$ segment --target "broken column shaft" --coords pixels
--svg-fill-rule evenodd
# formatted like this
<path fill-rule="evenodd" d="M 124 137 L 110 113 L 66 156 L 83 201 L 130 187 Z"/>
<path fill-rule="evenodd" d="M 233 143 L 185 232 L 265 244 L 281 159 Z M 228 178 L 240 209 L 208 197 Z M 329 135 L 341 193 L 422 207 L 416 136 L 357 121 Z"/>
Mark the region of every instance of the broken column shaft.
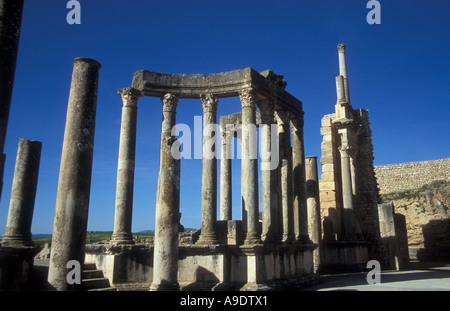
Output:
<path fill-rule="evenodd" d="M 32 221 L 38 177 L 41 152 L 42 143 L 37 141 L 33 141 L 21 138 L 19 142 L 11 194 L 9 210 L 5 234 L 2 240 L 2 246 L 29 246 L 33 245 L 31 238 L 31 229 Z"/>
<path fill-rule="evenodd" d="M 73 285 L 69 285 L 66 279 L 67 271 L 67 263 L 72 260 L 77 260 L 80 264 L 84 263 L 86 237 L 90 192 L 94 139 L 99 70 L 101 66 L 97 61 L 86 58 L 75 58 L 73 69 L 62 152 L 58 186 L 52 242 L 52 248 L 48 280 L 57 290 L 65 290 L 74 289 Z"/>

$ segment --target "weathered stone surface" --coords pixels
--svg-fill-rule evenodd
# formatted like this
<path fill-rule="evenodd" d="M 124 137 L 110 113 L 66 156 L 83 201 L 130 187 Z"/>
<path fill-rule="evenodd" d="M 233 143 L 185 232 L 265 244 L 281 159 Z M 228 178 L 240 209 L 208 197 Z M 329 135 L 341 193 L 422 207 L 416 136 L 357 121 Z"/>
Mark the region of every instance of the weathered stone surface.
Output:
<path fill-rule="evenodd" d="M 31 238 L 31 229 L 35 199 L 39 172 L 39 168 L 42 144 L 41 142 L 20 138 L 19 142 L 11 194 L 9 211 L 5 234 L 2 240 L 2 246 L 29 246 L 33 245 Z"/>
<path fill-rule="evenodd" d="M 57 290 L 67 290 L 75 288 L 66 282 L 67 264 L 70 260 L 76 260 L 80 263 L 84 263 L 84 255 L 89 204 L 93 154 L 97 98 L 99 71 L 101 66 L 97 61 L 86 58 L 76 58 L 74 64 L 68 106 L 57 194 L 50 264 L 48 280 Z"/>

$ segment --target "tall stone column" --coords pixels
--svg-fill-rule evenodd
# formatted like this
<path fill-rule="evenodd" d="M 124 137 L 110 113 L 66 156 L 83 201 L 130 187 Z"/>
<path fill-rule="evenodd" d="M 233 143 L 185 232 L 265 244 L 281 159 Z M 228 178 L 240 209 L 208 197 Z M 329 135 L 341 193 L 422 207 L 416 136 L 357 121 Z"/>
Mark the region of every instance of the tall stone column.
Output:
<path fill-rule="evenodd" d="M 243 210 L 246 221 L 246 235 L 245 244 L 259 244 L 261 241 L 258 231 L 259 213 L 258 190 L 258 174 L 257 151 L 256 111 L 256 105 L 257 99 L 254 89 L 245 89 L 240 94 L 240 98 L 242 106 L 242 156 L 241 163 L 242 167 L 241 172 L 241 187 Z"/>
<path fill-rule="evenodd" d="M 346 98 L 348 103 L 350 104 L 349 86 L 347 73 L 346 56 L 346 45 L 344 44 L 340 44 L 338 45 L 339 65 L 340 75 L 344 76 L 343 77 L 344 84 L 345 98 Z"/>
<path fill-rule="evenodd" d="M 111 238 L 114 243 L 121 244 L 133 244 L 131 229 L 132 231 L 132 219 L 133 197 L 135 162 L 136 138 L 137 116 L 137 104 L 141 94 L 138 90 L 131 88 L 128 88 L 117 91 L 121 95 L 123 102 L 120 136 L 119 153 L 117 175 L 114 231 Z"/>
<path fill-rule="evenodd" d="M 231 134 L 226 130 L 225 126 L 221 126 L 222 133 L 221 140 L 221 157 L 220 164 L 221 162 L 220 177 L 220 220 L 232 220 L 232 161 Z"/>
<path fill-rule="evenodd" d="M 308 214 L 305 190 L 305 154 L 304 149 L 303 126 L 303 117 L 298 116 L 294 116 L 291 118 L 292 136 L 292 166 L 293 188 L 293 202 L 294 224 L 294 231 L 297 240 L 303 243 L 309 243 L 310 241 L 308 233 Z"/>
<path fill-rule="evenodd" d="M 9 210 L 5 234 L 2 240 L 2 246 L 32 246 L 31 233 L 31 229 L 32 221 L 38 177 L 41 152 L 42 143 L 37 141 L 33 141 L 21 138 L 19 141 L 14 175 L 11 194 Z"/>
<path fill-rule="evenodd" d="M 202 199 L 201 222 L 201 234 L 198 243 L 201 244 L 217 244 L 218 242 L 216 236 L 215 229 L 217 218 L 217 164 L 215 138 L 217 134 L 212 132 L 217 132 L 216 121 L 218 98 L 212 94 L 200 95 L 203 108 L 203 146 L 202 169 Z"/>
<path fill-rule="evenodd" d="M 0 198 L 3 185 L 3 176 L 4 164 L 6 155 L 3 153 L 9 116 L 10 107 L 13 91 L 17 58 L 19 46 L 24 0 L 0 0 L 0 87 L 0 172 Z"/>
<path fill-rule="evenodd" d="M 168 93 L 162 97 L 163 107 L 163 117 L 161 130 L 160 165 L 158 183 L 155 222 L 154 255 L 153 278 L 150 290 L 179 290 L 179 285 L 177 280 L 178 264 L 178 251 L 179 221 L 180 215 L 179 211 L 180 197 L 180 160 L 175 159 L 172 153 L 172 146 L 176 139 L 172 134 L 172 129 L 176 123 L 176 109 L 178 101 L 178 96 Z"/>
<path fill-rule="evenodd" d="M 281 204 L 281 209 L 282 237 L 282 241 L 288 243 L 292 242 L 295 238 L 294 233 L 294 216 L 293 212 L 292 183 L 292 155 L 290 141 L 290 135 L 289 112 L 282 110 L 277 110 L 276 113 L 279 136 L 279 144 L 280 164 L 279 169 L 280 175 L 279 175 L 281 198 L 280 202 Z"/>
<path fill-rule="evenodd" d="M 272 146 L 271 142 L 272 138 L 276 138 L 277 133 L 272 133 L 272 125 L 274 122 L 274 107 L 273 103 L 267 100 L 261 100 L 259 104 L 261 115 L 260 133 L 261 137 L 261 175 L 262 197 L 262 239 L 266 242 L 275 242 L 279 240 L 278 205 L 277 176 L 278 160 L 278 149 L 271 150 Z M 271 167 L 272 161 L 276 163 L 276 167 Z"/>
<path fill-rule="evenodd" d="M 82 265 L 84 261 L 86 237 L 90 192 L 94 139 L 99 70 L 101 66 L 97 61 L 86 58 L 75 58 L 69 98 L 58 185 L 52 243 L 52 248 L 48 278 L 49 283 L 53 285 L 57 290 L 67 290 L 75 288 L 67 283 L 66 278 L 68 272 L 67 263 L 72 260 L 76 260 Z"/>
<path fill-rule="evenodd" d="M 321 227 L 320 202 L 319 193 L 319 183 L 317 163 L 317 157 L 305 157 L 306 189 L 307 206 L 308 216 L 308 228 L 309 236 L 312 242 L 320 246 L 313 251 L 314 265 L 316 271 L 320 264 L 321 238 L 322 234 Z"/>

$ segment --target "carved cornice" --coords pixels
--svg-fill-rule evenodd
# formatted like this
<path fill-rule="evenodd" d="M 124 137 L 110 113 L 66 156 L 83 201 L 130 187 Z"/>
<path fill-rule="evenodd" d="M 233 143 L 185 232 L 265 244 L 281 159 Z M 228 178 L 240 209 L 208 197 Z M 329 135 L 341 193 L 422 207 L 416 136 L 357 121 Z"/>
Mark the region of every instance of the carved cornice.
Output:
<path fill-rule="evenodd" d="M 239 96 L 240 96 L 241 103 L 241 107 L 244 108 L 250 107 L 251 108 L 256 108 L 256 104 L 257 100 L 256 93 L 253 88 L 247 88 L 240 92 Z"/>
<path fill-rule="evenodd" d="M 137 103 L 139 99 L 142 95 L 140 91 L 132 87 L 127 87 L 129 88 L 119 89 L 117 94 L 121 95 L 124 107 L 137 107 Z"/>
<path fill-rule="evenodd" d="M 201 102 L 202 100 L 203 113 L 210 112 L 216 113 L 217 111 L 218 101 L 218 97 L 214 95 L 209 93 L 210 94 L 201 94 L 200 96 Z"/>
<path fill-rule="evenodd" d="M 175 112 L 177 107 L 178 100 L 178 96 L 172 93 L 166 93 L 166 94 L 161 97 L 161 98 L 163 105 L 163 112 Z"/>

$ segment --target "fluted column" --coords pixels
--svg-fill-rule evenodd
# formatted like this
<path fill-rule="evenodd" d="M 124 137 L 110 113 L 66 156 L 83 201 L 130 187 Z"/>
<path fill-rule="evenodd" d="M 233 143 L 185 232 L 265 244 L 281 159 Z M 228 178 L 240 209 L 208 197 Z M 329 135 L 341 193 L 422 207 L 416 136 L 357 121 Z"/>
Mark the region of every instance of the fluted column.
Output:
<path fill-rule="evenodd" d="M 221 162 L 220 177 L 220 220 L 232 220 L 232 161 L 231 134 L 227 131 L 226 127 L 222 127 L 221 146 L 221 157 L 220 164 Z"/>
<path fill-rule="evenodd" d="M 274 107 L 273 103 L 267 100 L 263 100 L 258 103 L 260 109 L 261 115 L 260 133 L 261 137 L 261 176 L 262 198 L 262 239 L 266 242 L 275 242 L 280 238 L 279 234 L 278 207 L 277 175 L 278 161 L 278 149 L 272 150 L 272 139 L 276 138 L 277 133 L 272 131 L 272 125 L 274 122 Z"/>
<path fill-rule="evenodd" d="M 2 240 L 2 246 L 28 246 L 33 245 L 31 238 L 31 229 L 39 169 L 42 143 L 37 141 L 33 141 L 21 138 L 19 141 L 10 201 L 9 212 L 7 220 L 6 230 Z"/>
<path fill-rule="evenodd" d="M 119 152 L 117 175 L 116 191 L 115 212 L 114 231 L 111 238 L 114 243 L 121 244 L 133 244 L 132 233 L 132 219 L 133 197 L 135 162 L 136 138 L 137 116 L 137 104 L 141 94 L 139 90 L 128 88 L 119 90 L 118 93 L 122 98 L 123 103 L 120 135 Z"/>
<path fill-rule="evenodd" d="M 241 186 L 242 200 L 244 216 L 243 219 L 246 219 L 246 235 L 245 244 L 255 244 L 262 243 L 258 231 L 259 214 L 258 191 L 258 174 L 257 151 L 256 110 L 256 106 L 257 98 L 254 90 L 250 89 L 246 89 L 240 93 L 240 98 L 242 106 L 242 153 Z"/>
<path fill-rule="evenodd" d="M 201 244 L 214 244 L 218 243 L 215 231 L 215 226 L 217 219 L 217 164 L 216 151 L 215 138 L 217 134 L 216 119 L 218 98 L 212 94 L 200 95 L 203 108 L 203 145 L 202 168 L 202 199 L 201 222 L 201 234 L 198 243 Z"/>
<path fill-rule="evenodd" d="M 294 231 L 296 240 L 305 243 L 310 242 L 308 231 L 308 215 L 305 190 L 305 154 L 304 149 L 303 126 L 303 116 L 292 116 L 291 120 L 292 136 L 292 160 L 293 194 Z"/>
<path fill-rule="evenodd" d="M 74 62 L 65 129 L 57 194 L 49 271 L 48 280 L 57 290 L 65 290 L 74 289 L 75 285 L 69 285 L 66 278 L 68 272 L 67 265 L 70 260 L 77 260 L 80 264 L 84 263 L 91 180 L 94 143 L 99 71 L 101 66 L 97 61 L 86 58 L 77 58 Z"/>
<path fill-rule="evenodd" d="M 176 139 L 172 134 L 172 129 L 176 123 L 176 109 L 178 101 L 178 96 L 168 93 L 162 97 L 163 107 L 163 117 L 161 129 L 160 165 L 158 182 L 155 221 L 154 255 L 153 278 L 150 290 L 179 290 L 179 285 L 177 280 L 178 264 L 178 249 L 179 221 L 180 215 L 179 211 L 180 189 L 180 161 L 174 158 L 171 148 Z"/>
<path fill-rule="evenodd" d="M 288 243 L 294 241 L 294 216 L 293 212 L 292 185 L 292 157 L 290 139 L 290 135 L 289 112 L 282 110 L 276 110 L 276 114 L 279 136 L 279 152 L 280 158 L 279 173 L 279 184 L 281 195 L 281 200 L 278 201 L 281 203 L 281 209 L 282 237 L 282 241 Z"/>

